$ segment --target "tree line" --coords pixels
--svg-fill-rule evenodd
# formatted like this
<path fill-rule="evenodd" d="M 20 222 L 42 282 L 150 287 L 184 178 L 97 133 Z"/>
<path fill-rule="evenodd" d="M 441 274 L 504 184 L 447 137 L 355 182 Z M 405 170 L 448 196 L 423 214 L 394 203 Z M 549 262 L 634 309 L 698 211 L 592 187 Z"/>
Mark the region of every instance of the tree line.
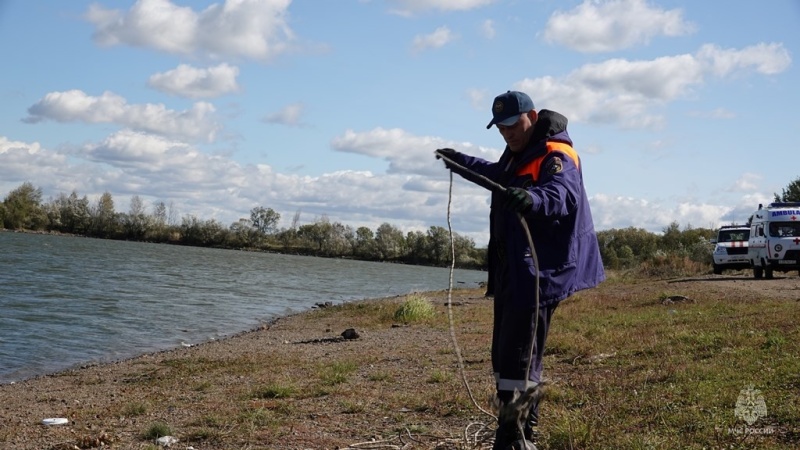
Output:
<path fill-rule="evenodd" d="M 99 238 L 286 253 L 435 266 L 450 266 L 454 251 L 456 268 L 486 269 L 487 248 L 476 248 L 473 239 L 453 233 L 453 251 L 449 230 L 439 226 L 432 226 L 427 230 L 406 232 L 388 223 L 383 223 L 375 230 L 363 226 L 357 228 L 321 217 L 309 224 L 299 225 L 300 212 L 295 213 L 290 227 L 278 229 L 281 215 L 271 208 L 261 206 L 251 209 L 250 215 L 226 226 L 214 219 L 205 220 L 192 215 L 185 215 L 179 219 L 172 205 L 161 201 L 148 208 L 138 195 L 131 198 L 128 212 L 117 212 L 112 195 L 105 191 L 94 204 L 85 195 L 81 197 L 74 191 L 68 195 L 62 193 L 43 203 L 41 190 L 28 181 L 7 194 L 0 206 L 0 229 L 53 232 Z M 652 275 L 675 275 L 707 272 L 711 265 L 712 239 L 716 234 L 716 229 L 683 227 L 674 221 L 659 234 L 633 227 L 598 231 L 597 235 L 604 267 L 616 270 L 634 270 Z M 800 177 L 773 198 L 777 202 L 800 201 Z"/>
<path fill-rule="evenodd" d="M 339 257 L 363 260 L 438 266 L 450 265 L 452 259 L 450 232 L 445 228 L 433 225 L 426 231 L 410 231 L 406 233 L 389 223 L 384 223 L 374 230 L 363 226 L 357 228 L 321 217 L 310 224 L 298 225 L 300 213 L 296 213 L 290 227 L 279 229 L 280 214 L 271 208 L 261 206 L 251 209 L 249 217 L 241 218 L 227 226 L 214 219 L 202 219 L 190 214 L 178 218 L 173 205 L 160 201 L 148 208 L 139 196 L 133 195 L 127 212 L 117 212 L 112 193 L 104 192 L 95 203 L 74 191 L 69 195 L 62 193 L 48 201 L 43 201 L 42 189 L 26 182 L 7 194 L 0 206 L 0 228 L 40 232 L 52 232 L 99 238 L 246 250 L 267 251 L 327 257 Z M 457 268 L 481 269 L 485 264 L 487 250 L 476 248 L 473 240 L 454 232 L 452 237 Z"/>

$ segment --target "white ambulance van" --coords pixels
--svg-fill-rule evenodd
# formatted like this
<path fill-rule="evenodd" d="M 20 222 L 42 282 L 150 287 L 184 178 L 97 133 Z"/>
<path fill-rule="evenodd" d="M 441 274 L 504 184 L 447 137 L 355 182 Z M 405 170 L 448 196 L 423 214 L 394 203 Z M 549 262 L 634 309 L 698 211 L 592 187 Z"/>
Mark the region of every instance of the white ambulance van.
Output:
<path fill-rule="evenodd" d="M 749 225 L 744 224 L 742 225 L 725 225 L 720 227 L 716 238 L 710 241 L 715 244 L 712 256 L 713 262 L 713 270 L 714 274 L 721 274 L 725 270 L 742 270 L 751 268 L 750 260 L 748 258 L 748 249 L 750 230 Z"/>
<path fill-rule="evenodd" d="M 773 278 L 773 271 L 786 272 L 796 270 L 800 271 L 800 201 L 790 203 L 772 203 L 764 207 L 760 204 L 758 209 L 753 215 L 751 221 L 751 230 L 748 244 L 748 256 L 753 272 L 754 278 L 759 279 L 763 276 L 769 279 Z"/>

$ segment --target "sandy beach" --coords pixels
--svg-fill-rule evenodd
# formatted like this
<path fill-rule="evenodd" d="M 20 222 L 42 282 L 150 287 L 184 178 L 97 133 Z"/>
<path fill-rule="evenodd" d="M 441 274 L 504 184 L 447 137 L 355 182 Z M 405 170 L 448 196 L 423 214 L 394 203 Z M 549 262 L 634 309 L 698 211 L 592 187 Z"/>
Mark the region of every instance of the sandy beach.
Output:
<path fill-rule="evenodd" d="M 281 318 L 266 326 L 219 341 L 147 355 L 113 363 L 89 366 L 0 386 L 0 448 L 22 450 L 107 448 L 134 449 L 158 448 L 154 439 L 144 437 L 153 424 L 164 424 L 179 441 L 169 448 L 220 449 L 303 449 L 344 448 L 403 434 L 397 423 L 410 420 L 430 431 L 432 436 L 413 437 L 426 443 L 459 439 L 464 413 L 447 411 L 453 406 L 423 406 L 431 400 L 424 391 L 436 388 L 437 396 L 456 397 L 458 407 L 468 411 L 457 369 L 448 328 L 440 320 L 435 324 L 406 325 L 393 323 L 391 316 L 405 297 L 349 303 Z M 469 369 L 485 398 L 492 384 L 488 367 L 488 334 L 482 333 L 465 337 L 464 349 L 477 347 Z M 456 292 L 453 309 L 467 305 L 488 307 L 491 302 L 477 290 Z M 381 404 L 387 396 L 405 397 L 406 407 L 384 412 Z M 442 314 L 447 293 L 425 293 Z M 43 426 L 43 418 L 67 418 L 68 424 Z M 358 339 L 345 339 L 341 334 L 350 327 L 358 333 Z"/>

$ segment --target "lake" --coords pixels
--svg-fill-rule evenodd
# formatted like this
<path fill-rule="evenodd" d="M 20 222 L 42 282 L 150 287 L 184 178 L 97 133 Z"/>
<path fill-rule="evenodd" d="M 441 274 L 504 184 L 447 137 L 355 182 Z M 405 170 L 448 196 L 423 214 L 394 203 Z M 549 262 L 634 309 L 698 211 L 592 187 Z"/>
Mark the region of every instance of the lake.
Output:
<path fill-rule="evenodd" d="M 448 289 L 450 269 L 419 266 L 204 248 L 63 236 L 0 232 L 0 384 L 55 372 L 90 363 L 109 362 L 152 352 L 219 339 L 252 329 L 275 318 L 311 309 L 318 303 L 334 303 Z M 455 288 L 476 287 L 487 279 L 484 271 L 456 270 L 453 275 Z"/>

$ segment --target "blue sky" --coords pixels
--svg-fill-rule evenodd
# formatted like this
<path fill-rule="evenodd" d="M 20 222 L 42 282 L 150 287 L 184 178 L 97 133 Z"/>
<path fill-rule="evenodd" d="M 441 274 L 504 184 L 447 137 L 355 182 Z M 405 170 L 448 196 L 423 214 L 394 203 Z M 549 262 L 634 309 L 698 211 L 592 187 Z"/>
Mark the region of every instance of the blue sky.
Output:
<path fill-rule="evenodd" d="M 230 225 L 259 205 L 279 211 L 287 228 L 298 211 L 300 225 L 324 218 L 357 228 L 387 222 L 408 232 L 446 225 L 449 175 L 432 151 L 444 146 L 496 160 L 504 144 L 496 129 L 486 130 L 493 96 L 512 88 L 529 93 L 538 109 L 553 109 L 570 117 L 569 131 L 583 160 L 585 182 L 597 230 L 635 226 L 657 233 L 674 221 L 682 227 L 711 227 L 745 221 L 751 212 L 799 177 L 800 81 L 796 60 L 800 43 L 800 3 L 795 0 L 744 1 L 610 0 L 390 0 L 68 1 L 0 0 L 0 52 L 4 59 L 0 97 L 0 199 L 27 180 L 43 190 L 45 200 L 74 191 L 95 203 L 103 192 L 111 192 L 118 212 L 128 212 L 131 196 L 138 195 L 148 207 L 164 200 L 177 218 L 192 215 Z M 488 237 L 488 192 L 455 177 L 451 218 L 454 230 L 484 246 Z"/>

